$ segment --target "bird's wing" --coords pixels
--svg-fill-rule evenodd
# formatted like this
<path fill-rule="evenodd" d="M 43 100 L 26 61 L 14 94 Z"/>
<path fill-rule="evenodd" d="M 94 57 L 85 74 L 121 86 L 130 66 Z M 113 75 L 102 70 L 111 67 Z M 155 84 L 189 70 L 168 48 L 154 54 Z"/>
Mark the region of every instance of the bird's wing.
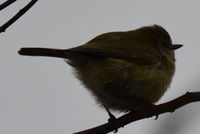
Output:
<path fill-rule="evenodd" d="M 81 46 L 69 49 L 66 50 L 85 54 L 90 54 L 94 55 L 99 56 L 110 58 L 121 59 L 136 63 L 137 64 L 149 65 L 158 63 L 158 60 L 154 54 L 149 50 L 151 48 L 143 48 L 145 47 L 139 44 L 144 43 L 136 40 L 136 41 L 132 43 L 137 43 L 136 49 L 135 47 L 134 49 L 135 45 L 132 47 L 128 45 L 133 45 L 130 41 L 119 35 L 124 33 L 115 32 L 117 33 L 109 33 L 98 36 L 87 43 Z"/>

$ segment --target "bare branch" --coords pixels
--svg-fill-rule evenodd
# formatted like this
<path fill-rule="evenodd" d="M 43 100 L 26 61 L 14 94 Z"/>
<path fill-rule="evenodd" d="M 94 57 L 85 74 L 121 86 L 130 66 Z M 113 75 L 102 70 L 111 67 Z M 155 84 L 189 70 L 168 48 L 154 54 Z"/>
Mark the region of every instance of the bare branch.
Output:
<path fill-rule="evenodd" d="M 73 133 L 76 134 L 105 134 L 111 132 L 132 122 L 146 118 L 153 117 L 151 116 L 156 116 L 156 117 L 161 114 L 168 112 L 173 112 L 177 109 L 185 105 L 193 102 L 200 101 L 200 92 L 190 92 L 192 93 L 187 92 L 186 94 L 179 97 L 173 100 L 166 103 L 161 104 L 150 107 L 147 109 L 145 109 L 139 110 L 135 112 L 131 112 L 122 116 L 118 118 L 114 121 L 110 123 L 110 122 L 90 129 L 79 132 Z"/>
<path fill-rule="evenodd" d="M 14 16 L 7 22 L 3 25 L 0 27 L 0 34 L 1 32 L 5 32 L 5 30 L 17 20 L 31 8 L 38 0 L 33 0 L 30 2 L 22 9 Z"/>
<path fill-rule="evenodd" d="M 8 0 L 0 5 L 0 11 L 5 8 L 7 7 L 16 1 L 17 0 Z"/>

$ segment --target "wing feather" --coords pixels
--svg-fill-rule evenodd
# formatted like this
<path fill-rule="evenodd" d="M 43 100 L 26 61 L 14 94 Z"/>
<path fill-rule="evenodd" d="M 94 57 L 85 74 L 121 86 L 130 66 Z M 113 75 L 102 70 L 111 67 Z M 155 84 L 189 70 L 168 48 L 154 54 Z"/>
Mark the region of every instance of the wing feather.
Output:
<path fill-rule="evenodd" d="M 109 33 L 98 36 L 87 43 L 81 46 L 73 48 L 66 50 L 69 51 L 76 52 L 84 54 L 88 54 L 105 57 L 110 58 L 121 59 L 136 63 L 136 64 L 149 65 L 158 63 L 158 61 L 157 57 L 153 54 L 152 54 L 151 50 L 147 49 L 144 48 L 144 45 L 140 45 L 141 43 L 145 43 L 144 42 L 136 40 L 133 42 L 130 41 L 125 38 L 122 38 L 125 36 L 120 36 L 121 34 L 125 34 L 125 32 L 118 32 L 114 33 Z M 135 46 L 133 47 L 129 46 L 131 45 Z M 136 48 L 136 49 L 133 48 L 137 47 Z M 137 44 L 132 44 L 135 43 Z"/>

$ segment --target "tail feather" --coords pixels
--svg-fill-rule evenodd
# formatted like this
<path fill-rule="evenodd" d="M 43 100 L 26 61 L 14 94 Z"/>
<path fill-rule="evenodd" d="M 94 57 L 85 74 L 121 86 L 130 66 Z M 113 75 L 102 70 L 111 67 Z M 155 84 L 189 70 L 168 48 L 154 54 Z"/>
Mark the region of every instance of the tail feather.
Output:
<path fill-rule="evenodd" d="M 47 48 L 22 48 L 17 52 L 21 55 L 32 56 L 47 56 L 54 57 L 67 58 L 67 55 L 66 50 L 59 49 Z"/>

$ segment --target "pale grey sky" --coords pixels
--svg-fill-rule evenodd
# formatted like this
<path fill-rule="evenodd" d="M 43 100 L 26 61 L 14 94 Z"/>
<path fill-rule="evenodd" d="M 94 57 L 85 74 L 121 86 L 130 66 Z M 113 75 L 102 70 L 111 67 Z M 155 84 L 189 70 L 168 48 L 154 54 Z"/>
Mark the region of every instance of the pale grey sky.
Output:
<path fill-rule="evenodd" d="M 88 92 L 73 75 L 70 67 L 62 59 L 38 57 L 24 57 L 17 54 L 17 51 L 22 47 L 41 47 L 68 48 L 83 44 L 95 36 L 105 32 L 125 30 L 130 30 L 147 25 L 158 24 L 167 29 L 171 36 L 174 43 L 181 43 L 185 46 L 176 52 L 177 70 L 170 88 L 164 96 L 158 103 L 168 101 L 183 94 L 187 91 L 200 91 L 199 81 L 200 67 L 199 59 L 200 55 L 199 50 L 200 20 L 199 16 L 200 10 L 199 6 L 200 2 L 197 0 L 190 1 L 186 0 L 153 0 L 149 1 L 145 0 L 78 0 L 39 0 L 26 14 L 4 32 L 0 34 L 0 59 L 1 63 L 0 76 L 0 133 L 5 134 L 68 134 L 99 125 L 107 121 L 107 115 L 105 111 L 99 108 L 95 103 L 93 98 Z M 157 121 L 152 118 L 141 120 L 128 125 L 123 128 L 119 129 L 119 134 L 169 134 L 186 134 L 190 133 L 195 134 L 199 134 L 199 130 L 200 118 L 199 114 L 200 108 L 200 103 L 195 103 L 184 107 L 171 114 L 171 113 L 160 115 Z M 19 0 L 14 4 L 0 12 L 0 24 L 3 24 L 21 8 L 29 2 L 28 0 Z M 0 3 L 4 2 L 6 0 L 1 0 Z M 118 116 L 120 114 L 114 113 Z"/>

